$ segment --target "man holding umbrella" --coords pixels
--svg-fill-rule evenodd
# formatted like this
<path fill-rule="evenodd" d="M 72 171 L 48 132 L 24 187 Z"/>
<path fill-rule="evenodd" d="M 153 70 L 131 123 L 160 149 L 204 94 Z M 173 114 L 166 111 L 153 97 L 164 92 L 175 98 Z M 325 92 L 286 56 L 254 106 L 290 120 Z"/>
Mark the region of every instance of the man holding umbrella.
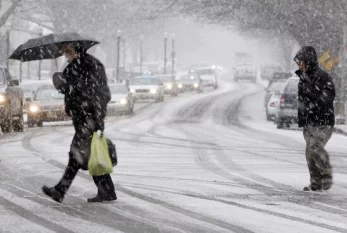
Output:
<path fill-rule="evenodd" d="M 107 79 L 104 67 L 101 62 L 92 56 L 86 53 L 86 50 L 98 43 L 94 41 L 81 39 L 79 35 L 74 33 L 58 35 L 52 34 L 41 38 L 33 39 L 22 45 L 12 54 L 10 58 L 25 61 L 55 58 L 64 54 L 69 63 L 60 76 L 55 75 L 53 79 L 54 84 L 59 91 L 65 94 L 65 108 L 67 115 L 71 116 L 75 130 L 75 134 L 72 141 L 69 154 L 69 161 L 62 179 L 53 187 L 42 186 L 43 192 L 58 202 L 62 202 L 64 197 L 79 169 L 87 170 L 93 132 L 99 131 L 104 132 L 104 120 L 106 115 L 107 103 L 111 100 L 111 95 L 107 83 Z M 93 198 L 88 199 L 88 202 L 99 202 L 116 200 L 117 198 L 112 180 L 110 174 L 92 177 L 98 189 L 97 195 Z M 68 39 L 72 36 L 76 38 L 72 40 Z"/>

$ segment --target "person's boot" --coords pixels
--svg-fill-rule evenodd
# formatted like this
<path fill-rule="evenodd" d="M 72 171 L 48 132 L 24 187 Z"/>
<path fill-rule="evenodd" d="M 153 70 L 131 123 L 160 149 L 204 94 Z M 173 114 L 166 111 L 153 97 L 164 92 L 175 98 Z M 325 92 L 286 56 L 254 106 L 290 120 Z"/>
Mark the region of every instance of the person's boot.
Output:
<path fill-rule="evenodd" d="M 107 195 L 106 197 L 106 201 L 113 201 L 117 200 L 117 196 L 115 192 L 113 190 L 113 192 Z"/>
<path fill-rule="evenodd" d="M 102 195 L 98 193 L 95 197 L 91 198 L 89 198 L 88 197 L 87 202 L 93 203 L 91 202 L 101 202 L 105 201 L 107 197 L 104 195 Z"/>
<path fill-rule="evenodd" d="M 63 201 L 64 195 L 53 187 L 52 188 L 46 187 L 48 186 L 43 186 L 42 189 L 45 194 L 50 197 L 55 201 L 61 203 Z"/>
<path fill-rule="evenodd" d="M 303 191 L 319 191 L 323 188 L 316 185 L 312 184 L 311 184 L 310 185 L 303 188 Z"/>
<path fill-rule="evenodd" d="M 332 176 L 328 176 L 324 178 L 321 180 L 322 185 L 322 189 L 324 190 L 328 190 L 332 187 L 333 183 Z"/>

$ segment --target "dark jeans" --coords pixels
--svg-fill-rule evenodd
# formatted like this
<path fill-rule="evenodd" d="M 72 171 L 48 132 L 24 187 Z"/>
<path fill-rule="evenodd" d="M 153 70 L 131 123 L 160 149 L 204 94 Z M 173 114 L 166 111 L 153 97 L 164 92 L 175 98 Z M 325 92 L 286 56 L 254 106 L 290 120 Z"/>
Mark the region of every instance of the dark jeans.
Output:
<path fill-rule="evenodd" d="M 330 164 L 329 154 L 327 152 L 324 148 L 328 141 L 331 137 L 333 132 L 333 126 L 318 126 L 306 125 L 303 132 L 306 143 L 306 158 L 308 167 L 310 174 L 310 179 L 311 185 L 318 186 L 320 187 L 326 183 L 332 183 L 332 168 Z"/>
<path fill-rule="evenodd" d="M 78 172 L 81 167 L 79 163 L 77 161 L 72 153 L 70 151 L 69 156 L 69 161 L 64 174 L 62 178 L 59 182 L 55 187 L 61 194 L 65 195 L 65 194 L 71 185 L 71 184 Z M 95 183 L 98 189 L 98 195 L 105 196 L 111 195 L 111 194 L 115 192 L 114 184 L 110 175 L 106 174 L 107 175 L 97 176 L 93 176 L 94 183 Z"/>

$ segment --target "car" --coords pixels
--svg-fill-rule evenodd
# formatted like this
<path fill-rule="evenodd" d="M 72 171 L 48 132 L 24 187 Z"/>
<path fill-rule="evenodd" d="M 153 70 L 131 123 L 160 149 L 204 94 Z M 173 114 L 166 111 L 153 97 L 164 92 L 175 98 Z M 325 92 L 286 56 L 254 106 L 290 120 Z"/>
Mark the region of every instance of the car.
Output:
<path fill-rule="evenodd" d="M 276 116 L 278 104 L 280 103 L 280 98 L 281 96 L 279 91 L 277 91 L 273 93 L 268 102 L 266 108 L 266 117 L 268 121 L 272 121 L 277 122 Z"/>
<path fill-rule="evenodd" d="M 199 93 L 203 92 L 203 87 L 202 82 L 203 82 L 199 75 L 195 74 L 189 74 L 191 75 L 186 74 L 188 75 L 183 75 L 181 76 L 179 81 L 178 82 L 178 87 L 181 93 L 182 92 L 191 91 L 195 91 Z"/>
<path fill-rule="evenodd" d="M 175 76 L 170 74 L 166 75 L 162 75 L 164 74 L 160 75 L 156 75 L 164 85 L 165 86 L 164 93 L 165 94 L 173 96 L 177 96 L 179 92 L 178 84 L 177 83 L 175 79 Z"/>
<path fill-rule="evenodd" d="M 273 120 L 275 117 L 275 115 L 273 109 L 275 107 L 272 101 L 271 106 L 269 104 L 269 100 L 272 98 L 275 99 L 280 95 L 280 91 L 283 89 L 286 84 L 287 79 L 282 79 L 280 80 L 279 80 L 272 82 L 268 88 L 266 88 L 266 91 L 264 100 L 264 104 L 266 111 L 266 119 L 269 120 Z M 269 109 L 269 105 L 270 106 L 271 109 Z"/>
<path fill-rule="evenodd" d="M 151 75 L 151 73 L 150 69 L 146 66 L 134 66 L 132 70 L 134 77 L 140 76 L 143 75 Z"/>
<path fill-rule="evenodd" d="M 138 76 L 131 80 L 129 84 L 130 90 L 133 94 L 136 101 L 139 100 L 154 100 L 157 102 L 163 101 L 164 99 L 164 90 L 165 86 L 164 85 L 160 80 L 160 79 L 154 76 Z"/>
<path fill-rule="evenodd" d="M 214 68 L 212 67 L 205 67 L 201 68 L 198 68 L 190 70 L 189 74 L 195 74 L 199 76 L 201 78 L 203 87 L 212 87 L 215 89 L 219 88 L 218 87 L 218 81 L 217 74 Z"/>
<path fill-rule="evenodd" d="M 33 99 L 35 92 L 42 86 L 52 84 L 52 81 L 50 80 L 30 80 L 24 79 L 20 84 L 20 86 L 24 93 L 24 112 L 26 113 L 28 110 L 30 103 Z"/>
<path fill-rule="evenodd" d="M 260 72 L 262 79 L 269 80 L 272 78 L 274 73 L 276 72 L 280 72 L 282 71 L 282 67 L 278 64 L 267 64 L 265 65 L 261 65 L 260 70 Z"/>
<path fill-rule="evenodd" d="M 293 74 L 289 72 L 275 72 L 272 77 L 269 81 L 269 86 L 270 86 L 272 82 L 280 80 L 288 80 L 291 76 L 292 78 Z"/>
<path fill-rule="evenodd" d="M 69 119 L 65 112 L 64 95 L 58 92 L 53 85 L 46 85 L 41 87 L 37 90 L 31 103 L 30 102 L 29 110 L 27 114 L 27 121 L 28 127 L 34 127 L 36 124 L 38 127 L 42 127 L 44 121 L 63 121 Z"/>
<path fill-rule="evenodd" d="M 234 81 L 237 82 L 240 80 L 246 80 L 256 83 L 257 77 L 257 69 L 251 64 L 240 64 L 234 68 Z"/>
<path fill-rule="evenodd" d="M 285 127 L 283 126 L 289 127 L 293 123 L 297 122 L 298 120 L 298 89 L 299 77 L 295 76 L 288 79 L 280 95 L 280 102 L 277 107 L 276 115 L 277 123 L 277 128 L 280 129 Z"/>
<path fill-rule="evenodd" d="M 24 108 L 24 94 L 23 90 L 19 86 L 19 80 L 13 79 L 11 75 L 6 67 L 0 67 L 0 126 L 3 133 L 11 132 L 12 130 L 15 132 L 22 132 L 24 129 L 24 120 L 23 116 Z"/>
<path fill-rule="evenodd" d="M 129 114 L 133 113 L 135 99 L 133 95 L 127 85 L 123 84 L 110 84 L 109 87 L 111 94 L 111 99 L 107 106 L 107 110 L 108 114 L 121 113 L 125 113 Z"/>

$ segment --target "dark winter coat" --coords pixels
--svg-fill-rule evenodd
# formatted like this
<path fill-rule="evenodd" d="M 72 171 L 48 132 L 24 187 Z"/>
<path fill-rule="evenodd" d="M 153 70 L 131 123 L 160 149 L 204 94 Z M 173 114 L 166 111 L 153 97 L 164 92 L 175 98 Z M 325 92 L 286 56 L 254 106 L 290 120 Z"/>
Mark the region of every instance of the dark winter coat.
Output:
<path fill-rule="evenodd" d="M 111 94 L 107 84 L 107 78 L 104 67 L 96 58 L 86 53 L 82 53 L 79 57 L 70 62 L 63 72 L 63 75 L 66 82 L 62 92 L 65 96 L 65 110 L 68 115 L 72 117 L 73 123 L 76 131 L 70 148 L 70 154 L 79 164 L 81 168 L 86 170 L 89 158 L 90 152 L 91 141 L 93 133 L 98 130 L 104 131 L 104 120 L 106 115 L 107 105 L 111 98 Z"/>
<path fill-rule="evenodd" d="M 107 78 L 104 67 L 96 58 L 86 53 L 82 53 L 79 57 L 75 59 L 64 69 L 63 74 L 66 80 L 68 87 L 65 94 L 65 99 L 66 113 L 73 118 L 72 119 L 75 126 L 86 123 L 89 119 L 93 120 L 96 125 L 96 129 L 100 129 L 103 130 L 104 126 L 104 119 L 106 115 L 107 105 L 111 98 L 110 90 L 107 85 Z"/>
<path fill-rule="evenodd" d="M 295 72 L 299 76 L 300 80 L 298 86 L 298 117 L 299 127 L 303 127 L 309 124 L 311 125 L 318 126 L 335 125 L 335 119 L 333 102 L 335 97 L 335 88 L 332 79 L 328 73 L 319 68 L 319 65 L 315 49 L 309 46 L 305 46 L 299 51 L 295 57 L 294 61 L 304 61 L 309 65 L 306 74 L 299 70 Z"/>

